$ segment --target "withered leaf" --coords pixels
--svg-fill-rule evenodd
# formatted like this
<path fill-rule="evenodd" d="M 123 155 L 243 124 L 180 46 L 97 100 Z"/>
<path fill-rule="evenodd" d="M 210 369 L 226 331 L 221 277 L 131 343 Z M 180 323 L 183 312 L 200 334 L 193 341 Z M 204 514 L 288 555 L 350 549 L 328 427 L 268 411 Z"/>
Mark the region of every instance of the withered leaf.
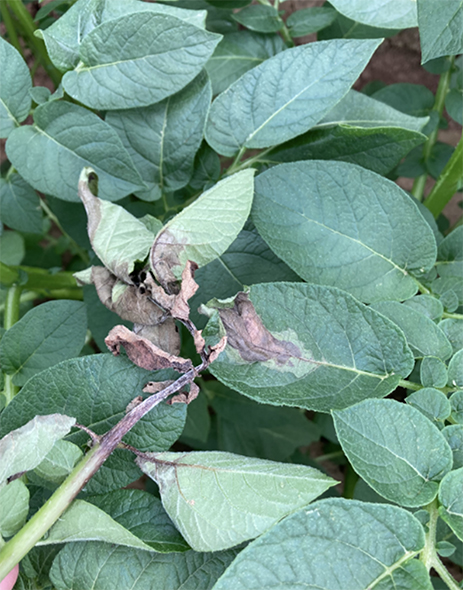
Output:
<path fill-rule="evenodd" d="M 186 372 L 193 368 L 192 361 L 166 352 L 147 339 L 139 336 L 124 326 L 118 325 L 113 328 L 105 339 L 105 342 L 111 352 L 117 356 L 120 352 L 120 346 L 124 347 L 129 358 L 136 365 L 147 370 L 157 370 L 167 368 L 172 368 L 179 372 Z"/>
<path fill-rule="evenodd" d="M 202 330 L 196 330 L 193 335 L 195 347 L 198 354 L 202 354 L 204 350 L 205 346 L 205 340 L 202 335 Z"/>
<path fill-rule="evenodd" d="M 214 362 L 225 348 L 227 343 L 227 336 L 225 336 L 221 338 L 221 339 L 217 344 L 213 346 L 209 346 L 209 355 L 208 359 L 210 363 Z"/>
<path fill-rule="evenodd" d="M 147 339 L 153 343 L 156 346 L 173 355 L 178 355 L 180 351 L 180 335 L 173 319 L 172 318 L 168 318 L 156 325 L 146 325 L 134 324 L 133 331 L 136 335 Z"/>
<path fill-rule="evenodd" d="M 226 332 L 228 344 L 239 352 L 240 356 L 247 362 L 264 362 L 272 359 L 279 364 L 285 364 L 293 357 L 301 357 L 301 350 L 293 343 L 277 339 L 266 329 L 246 293 L 240 291 L 235 298 L 233 308 L 219 309 L 219 315 Z"/>
<path fill-rule="evenodd" d="M 143 389 L 143 392 L 153 394 L 157 393 L 161 391 L 173 383 L 175 381 L 169 380 L 165 381 L 162 381 L 158 382 L 154 381 L 148 382 Z"/>
<path fill-rule="evenodd" d="M 176 403 L 184 403 L 188 404 L 198 397 L 200 389 L 194 382 L 191 382 L 190 387 L 190 391 L 181 390 L 178 394 L 168 399 L 166 403 L 169 405 Z"/>
<path fill-rule="evenodd" d="M 156 237 L 150 251 L 150 264 L 156 278 L 162 286 L 168 293 L 175 292 L 175 288 L 177 284 L 177 279 L 172 269 L 180 266 L 179 254 L 184 250 L 184 246 L 180 244 L 177 237 L 172 234 L 165 226 Z"/>

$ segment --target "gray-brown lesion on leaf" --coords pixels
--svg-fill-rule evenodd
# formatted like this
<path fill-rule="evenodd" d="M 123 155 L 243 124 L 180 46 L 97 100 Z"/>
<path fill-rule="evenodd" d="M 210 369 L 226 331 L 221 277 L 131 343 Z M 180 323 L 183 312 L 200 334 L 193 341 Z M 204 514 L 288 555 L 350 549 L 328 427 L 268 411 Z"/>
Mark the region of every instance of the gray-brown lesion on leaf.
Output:
<path fill-rule="evenodd" d="M 247 294 L 241 291 L 235 298 L 233 307 L 219 308 L 218 312 L 226 333 L 228 345 L 237 350 L 243 360 L 251 363 L 272 360 L 281 365 L 286 364 L 293 358 L 301 358 L 301 351 L 298 346 L 291 342 L 277 339 L 263 324 Z"/>
<path fill-rule="evenodd" d="M 166 403 L 169 405 L 176 403 L 184 403 L 188 404 L 198 397 L 199 391 L 199 387 L 193 382 L 191 382 L 189 391 L 183 389 L 176 395 L 169 399 Z M 161 382 L 151 382 L 147 383 L 142 392 L 152 394 L 158 393 L 170 385 L 174 381 L 165 381 Z"/>
<path fill-rule="evenodd" d="M 151 249 L 149 258 L 151 267 L 157 280 L 167 293 L 177 293 L 178 283 L 175 275 L 173 269 L 177 267 L 182 267 L 180 260 L 180 254 L 184 249 L 184 245 L 180 243 L 178 237 L 174 236 L 166 227 L 158 233 Z"/>

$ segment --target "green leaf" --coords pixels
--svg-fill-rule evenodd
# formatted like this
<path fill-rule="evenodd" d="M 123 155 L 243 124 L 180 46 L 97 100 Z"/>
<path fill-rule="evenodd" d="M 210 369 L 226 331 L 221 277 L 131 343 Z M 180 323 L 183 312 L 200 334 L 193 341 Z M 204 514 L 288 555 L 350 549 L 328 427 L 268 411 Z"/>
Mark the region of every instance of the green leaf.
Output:
<path fill-rule="evenodd" d="M 12 537 L 22 527 L 26 520 L 29 509 L 29 492 L 26 486 L 22 481 L 17 479 L 12 481 L 7 485 L 0 489 L 0 535 L 3 537 Z"/>
<path fill-rule="evenodd" d="M 51 449 L 56 441 L 67 435 L 76 421 L 75 418 L 60 414 L 42 415 L 36 415 L 37 411 L 33 408 L 31 413 L 35 416 L 30 420 L 21 421 L 25 425 L 14 430 L 10 429 L 2 433 L 3 437 L 0 441 L 0 486 L 4 484 L 9 477 L 16 474 L 34 469 L 45 457 Z M 6 408 L 1 414 L 2 426 Z M 39 393 L 43 397 L 43 392 L 48 390 L 44 389 Z"/>
<path fill-rule="evenodd" d="M 66 300 L 59 300 L 46 302 L 32 309 L 25 315 L 5 333 L 0 344 L 0 360 L 3 370 L 8 374 L 13 375 L 13 383 L 20 386 L 24 385 L 28 379 L 37 373 L 64 360 L 77 356 L 85 343 L 86 331 L 86 319 L 85 306 L 82 302 Z"/>
<path fill-rule="evenodd" d="M 252 31 L 263 33 L 271 33 L 279 31 L 283 27 L 283 23 L 280 17 L 279 17 L 277 9 L 269 5 L 252 5 L 244 8 L 238 12 L 233 14 L 233 18 L 239 23 Z"/>
<path fill-rule="evenodd" d="M 439 488 L 439 501 L 443 505 L 439 507 L 439 513 L 441 517 L 450 527 L 459 539 L 463 541 L 463 497 L 461 491 L 463 487 L 463 468 L 459 468 L 447 474 L 442 481 Z"/>
<path fill-rule="evenodd" d="M 223 383 L 257 401 L 274 405 L 298 406 L 327 413 L 333 408 L 342 408 L 368 397 L 383 397 L 396 388 L 400 378 L 409 374 L 413 366 L 412 356 L 399 329 L 387 319 L 362 304 L 349 295 L 335 288 L 295 283 L 270 283 L 251 286 L 248 295 L 252 307 L 241 293 L 237 306 L 224 316 L 224 311 L 215 312 L 203 334 L 216 340 L 225 333 L 219 312 L 226 323 L 233 322 L 239 313 L 244 313 L 250 332 L 262 322 L 254 342 L 240 332 L 239 317 L 237 319 L 237 333 L 230 327 L 227 348 L 210 367 L 210 371 Z M 218 303 L 210 302 L 211 307 L 232 307 L 233 302 Z M 260 321 L 254 317 L 253 306 Z"/>
<path fill-rule="evenodd" d="M 0 66 L 2 73 L 2 82 L 0 90 L 0 138 L 7 138 L 12 131 L 28 116 L 31 106 L 31 99 L 29 95 L 29 90 L 33 87 L 29 70 L 20 53 L 9 43 L 0 37 Z"/>
<path fill-rule="evenodd" d="M 435 321 L 441 319 L 444 311 L 442 304 L 438 299 L 429 295 L 425 295 L 419 294 L 403 302 L 403 305 L 409 307 Z M 438 326 L 443 329 L 442 322 Z M 447 337 L 450 340 L 447 333 L 443 330 Z"/>
<path fill-rule="evenodd" d="M 74 500 L 57 522 L 50 528 L 47 534 L 37 545 L 39 546 L 80 541 L 100 541 L 116 545 L 120 545 L 152 551 L 152 548 L 115 521 L 105 512 L 92 504 L 81 500 Z"/>
<path fill-rule="evenodd" d="M 463 276 L 446 276 L 435 279 L 429 285 L 433 294 L 439 297 L 440 300 L 446 310 L 451 313 L 457 310 L 459 306 L 463 304 Z"/>
<path fill-rule="evenodd" d="M 384 87 L 373 94 L 371 98 L 386 104 L 399 111 L 414 117 L 425 117 L 429 115 L 434 105 L 435 98 L 433 92 L 424 85 L 407 83 L 396 83 Z"/>
<path fill-rule="evenodd" d="M 419 284 L 412 276 L 432 269 L 436 255 L 436 243 L 431 229 L 409 196 L 394 183 L 372 172 L 344 162 L 308 161 L 283 164 L 272 168 L 256 177 L 256 189 L 252 217 L 259 232 L 275 253 L 305 280 L 313 283 L 333 285 L 348 291 L 363 301 L 369 302 L 387 299 L 407 299 L 416 293 Z M 378 223 L 384 229 L 378 233 Z"/>
<path fill-rule="evenodd" d="M 380 42 L 376 40 L 359 41 L 353 40 L 334 40 L 297 47 L 283 51 L 246 73 L 215 100 L 211 108 L 206 129 L 206 140 L 221 155 L 232 156 L 241 148 L 265 148 L 288 140 L 305 132 L 319 122 L 332 107 L 341 100 L 363 69 Z"/>
<path fill-rule="evenodd" d="M 41 234 L 43 231 L 43 218 L 40 206 L 40 199 L 36 192 L 23 180 L 19 174 L 13 174 L 7 179 L 0 179 L 0 218 L 2 222 L 12 228 L 23 232 Z"/>
<path fill-rule="evenodd" d="M 448 385 L 460 388 L 463 388 L 463 350 L 460 350 L 454 354 L 449 363 L 448 368 Z"/>
<path fill-rule="evenodd" d="M 34 34 L 44 40 L 50 57 L 55 66 L 62 71 L 72 69 L 78 65 L 80 44 L 87 34 L 99 25 L 109 20 L 134 13 L 150 11 L 157 13 L 169 14 L 199 27 L 204 26 L 205 11 L 194 11 L 158 4 L 151 4 L 134 0 L 115 1 L 99 0 L 78 0 L 65 14 L 45 30 L 40 29 Z"/>
<path fill-rule="evenodd" d="M 156 275 L 158 263 L 164 258 L 169 258 L 169 267 L 177 279 L 179 278 L 188 260 L 194 261 L 201 267 L 212 261 L 224 253 L 240 232 L 249 214 L 252 202 L 254 182 L 254 170 L 244 170 L 222 180 L 204 193 L 199 198 L 169 221 L 157 235 L 151 250 L 150 259 L 151 266 Z"/>
<path fill-rule="evenodd" d="M 446 364 L 441 359 L 434 356 L 425 356 L 421 362 L 420 371 L 420 381 L 424 387 L 443 387 L 447 384 L 448 376 Z"/>
<path fill-rule="evenodd" d="M 212 452 L 169 453 L 153 453 L 150 460 L 140 457 L 136 461 L 144 472 L 158 483 L 164 508 L 191 547 L 197 551 L 214 551 L 231 547 L 259 535 L 288 514 L 310 502 L 337 483 L 332 479 L 311 467 L 267 461 L 215 451 Z"/>
<path fill-rule="evenodd" d="M 456 55 L 463 52 L 463 0 L 448 0 L 443 2 L 435 3 L 424 0 L 417 0 L 418 18 L 422 56 L 422 64 L 438 57 L 450 55 Z"/>
<path fill-rule="evenodd" d="M 463 424 L 452 424 L 447 426 L 442 430 L 442 434 L 448 443 L 452 450 L 453 456 L 453 469 L 457 469 L 463 466 Z"/>
<path fill-rule="evenodd" d="M 79 447 L 67 441 L 62 440 L 58 440 L 48 454 L 34 470 L 34 473 L 39 477 L 47 481 L 50 481 L 56 484 L 61 484 L 64 479 L 72 470 L 77 462 L 83 455 Z"/>
<path fill-rule="evenodd" d="M 458 423 L 463 425 L 463 391 L 460 390 L 452 394 L 450 398 L 450 402 L 452 409 L 452 413 L 451 415 L 453 420 Z M 460 354 L 458 361 L 461 366 L 461 358 L 463 355 Z M 449 374 L 450 372 L 450 366 L 449 368 Z"/>
<path fill-rule="evenodd" d="M 451 344 L 453 349 L 454 354 L 461 349 L 463 349 L 463 323 L 461 319 L 448 318 L 441 321 L 438 325 L 444 333 Z"/>
<path fill-rule="evenodd" d="M 302 588 L 336 590 L 343 588 L 351 590 L 390 590 L 397 588 L 405 590 L 433 590 L 424 564 L 413 558 L 426 545 L 423 528 L 417 519 L 407 511 L 395 506 L 372 504 L 338 498 L 322 500 L 286 518 L 243 550 L 215 585 L 214 590 L 248 590 L 252 588 L 271 588 L 277 590 Z"/>
<path fill-rule="evenodd" d="M 318 32 L 322 29 L 332 24 L 336 19 L 338 13 L 334 9 L 327 6 L 321 6 L 319 7 L 312 7 L 294 11 L 286 20 L 286 24 L 289 29 L 291 37 L 295 38 Z"/>
<path fill-rule="evenodd" d="M 211 419 L 209 412 L 207 398 L 201 389 L 197 398 L 192 403 L 188 404 L 187 420 L 180 440 L 185 442 L 196 449 L 198 441 L 205 444 L 208 438 L 211 426 Z"/>
<path fill-rule="evenodd" d="M 67 201 L 78 202 L 77 185 L 80 173 L 84 166 L 93 166 L 99 177 L 99 194 L 101 198 L 116 201 L 142 187 L 142 182 L 129 156 L 116 132 L 95 114 L 84 108 L 69 102 L 54 101 L 37 107 L 34 113 L 34 125 L 23 126 L 13 131 L 7 141 L 6 150 L 9 160 L 25 180 L 35 189 Z"/>
<path fill-rule="evenodd" d="M 388 500 L 407 507 L 417 507 L 426 505 L 436 497 L 438 490 L 438 483 L 452 467 L 452 451 L 438 429 L 417 409 L 393 400 L 377 400 L 369 399 L 347 409 L 333 412 L 335 426 L 340 443 L 355 471 L 377 492 Z"/>
<path fill-rule="evenodd" d="M 166 514 L 159 499 L 148 493 L 137 489 L 125 489 L 111 492 L 107 494 L 87 497 L 86 500 L 111 516 L 114 520 L 157 552 L 168 553 L 188 550 L 189 547 Z"/>
<path fill-rule="evenodd" d="M 373 27 L 360 23 L 348 18 L 342 14 L 338 13 L 337 17 L 333 24 L 320 31 L 317 36 L 317 40 L 322 40 L 338 38 L 345 39 L 364 39 L 383 38 L 392 37 L 401 31 L 396 29 Z"/>
<path fill-rule="evenodd" d="M 445 105 L 448 115 L 456 122 L 461 125 L 463 125 L 463 88 L 456 89 L 451 89 L 448 93 L 445 99 Z"/>
<path fill-rule="evenodd" d="M 213 93 L 215 95 L 224 91 L 246 72 L 287 48 L 279 35 L 265 35 L 246 30 L 242 30 L 225 35 L 206 64 L 206 70 L 211 80 Z"/>
<path fill-rule="evenodd" d="M 374 0 L 330 0 L 335 9 L 347 17 L 361 23 L 374 27 L 381 27 L 395 29 L 401 29 L 415 27 L 418 25 L 417 18 L 416 0 Z"/>
<path fill-rule="evenodd" d="M 130 275 L 134 269 L 136 262 L 144 262 L 147 258 L 154 239 L 154 235 L 143 222 L 132 215 L 124 207 L 103 200 L 93 195 L 89 187 L 89 180 L 95 174 L 91 168 L 84 168 L 79 179 L 79 195 L 84 205 L 88 219 L 88 234 L 93 250 L 106 267 L 117 277 L 127 283 L 131 283 Z"/>
<path fill-rule="evenodd" d="M 206 322 L 205 318 L 196 311 L 202 303 L 206 303 L 214 297 L 224 299 L 253 284 L 268 282 L 287 281 L 295 282 L 300 279 L 292 270 L 273 253 L 254 228 L 244 228 L 239 234 L 235 240 L 221 256 L 196 272 L 195 279 L 200 288 L 190 301 L 192 312 L 191 316 L 196 326 L 202 328 Z"/>
<path fill-rule="evenodd" d="M 459 226 L 446 236 L 443 241 L 439 244 L 438 253 L 438 260 L 441 261 L 451 262 L 456 261 L 463 261 L 463 226 Z"/>
<path fill-rule="evenodd" d="M 314 159 L 343 161 L 358 165 L 382 175 L 389 173 L 412 149 L 425 141 L 425 136 L 418 132 L 392 127 L 377 127 L 371 128 L 353 127 L 343 124 L 325 129 L 313 129 L 302 135 L 288 142 L 282 144 L 259 158 L 259 163 L 269 164 Z"/>
<path fill-rule="evenodd" d="M 411 350 L 414 354 L 415 358 L 434 356 L 444 360 L 448 359 L 452 354 L 452 348 L 450 343 L 440 328 L 430 319 L 421 312 L 413 308 L 394 301 L 381 301 L 372 304 L 372 308 L 384 315 L 400 327 L 404 333 Z"/>
<path fill-rule="evenodd" d="M 206 142 L 203 142 L 195 158 L 193 174 L 188 185 L 194 189 L 206 190 L 218 181 L 221 171 L 221 165 L 219 156 L 210 148 Z"/>
<path fill-rule="evenodd" d="M 50 584 L 49 577 L 49 571 L 56 556 L 63 547 L 59 545 L 52 545 L 41 547 L 34 547 L 21 561 L 21 568 L 20 577 L 22 573 L 26 577 L 28 585 L 23 586 L 19 586 L 17 590 L 41 590 Z"/>
<path fill-rule="evenodd" d="M 429 121 L 429 117 L 425 116 L 412 116 L 403 112 L 394 105 L 390 106 L 381 101 L 364 94 L 351 89 L 342 100 L 332 109 L 327 114 L 318 124 L 317 128 L 336 125 L 339 124 L 357 127 L 397 127 L 403 129 L 407 129 L 411 131 L 420 132 Z"/>
<path fill-rule="evenodd" d="M 125 547 L 114 547 L 106 543 L 89 542 L 85 543 L 67 544 L 54 561 L 50 574 L 50 579 L 57 590 L 74 590 L 92 588 L 96 590 L 120 590 L 125 587 L 134 590 L 144 590 L 157 587 L 164 590 L 185 590 L 190 589 L 211 590 L 215 582 L 229 565 L 236 555 L 236 549 L 217 553 L 198 553 L 191 551 L 181 553 L 157 554 Z"/>
<path fill-rule="evenodd" d="M 211 404 L 218 418 L 218 449 L 225 451 L 248 456 L 277 461 L 284 461 L 299 447 L 308 445 L 320 439 L 320 429 L 315 423 L 308 421 L 301 411 L 294 408 L 276 407 L 257 403 L 231 390 L 216 382 L 204 382 L 205 390 L 214 394 Z"/>
<path fill-rule="evenodd" d="M 12 231 L 3 231 L 0 236 L 0 262 L 5 265 L 12 266 L 19 265 L 22 261 L 25 255 L 25 245 L 23 236 L 16 232 Z"/>
<path fill-rule="evenodd" d="M 162 193 L 172 192 L 187 185 L 192 174 L 195 155 L 202 141 L 205 122 L 212 96 L 210 83 L 204 71 L 183 90 L 159 103 L 145 108 L 109 112 L 105 121 L 115 129 L 131 157 L 134 164 L 148 188 L 135 192 L 141 199 L 152 200 L 160 197 Z"/>
<path fill-rule="evenodd" d="M 158 102 L 179 91 L 197 76 L 213 52 L 221 37 L 169 15 L 162 15 L 147 11 L 131 14 L 102 23 L 85 37 L 79 46 L 80 62 L 75 70 L 64 75 L 62 83 L 66 92 L 75 99 L 92 108 L 109 110 L 142 107 Z"/>
<path fill-rule="evenodd" d="M 35 86 L 28 91 L 33 101 L 38 105 L 44 104 L 48 101 L 51 96 L 51 92 L 49 88 L 40 86 Z"/>
<path fill-rule="evenodd" d="M 78 422 L 88 427 L 98 434 L 103 434 L 118 422 L 125 414 L 127 405 L 138 395 L 143 395 L 142 388 L 150 380 L 163 380 L 172 378 L 172 372 L 162 372 L 150 373 L 134 365 L 126 358 L 107 354 L 87 356 L 66 361 L 31 378 L 0 415 L 0 436 L 20 426 L 38 414 L 44 414 L 64 410 L 75 417 Z M 166 450 L 175 442 L 183 430 L 186 414 L 185 404 L 160 404 L 139 422 L 123 440 L 141 450 Z M 99 479 L 92 478 L 87 487 L 88 493 L 98 493 L 127 485 L 138 477 L 139 471 L 134 465 L 132 454 L 126 451 L 117 451 L 98 472 Z M 82 445 L 88 436 L 80 431 L 68 438 L 74 443 Z M 48 448 L 40 460 L 48 453 Z"/>
<path fill-rule="evenodd" d="M 442 422 L 450 416 L 451 408 L 450 403 L 445 394 L 438 390 L 430 387 L 425 387 L 408 396 L 405 401 L 418 410 L 436 425 L 440 427 L 439 422 Z"/>

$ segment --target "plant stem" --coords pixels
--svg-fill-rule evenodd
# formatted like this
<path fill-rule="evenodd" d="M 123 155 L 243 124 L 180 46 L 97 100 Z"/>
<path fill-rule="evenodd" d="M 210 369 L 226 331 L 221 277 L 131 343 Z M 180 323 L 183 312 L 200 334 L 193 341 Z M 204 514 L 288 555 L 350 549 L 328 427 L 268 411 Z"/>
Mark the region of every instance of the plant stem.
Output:
<path fill-rule="evenodd" d="M 295 45 L 290 33 L 283 19 L 280 20 L 283 24 L 282 28 L 279 31 L 288 48 L 292 48 Z"/>
<path fill-rule="evenodd" d="M 242 147 L 239 151 L 234 160 L 232 164 L 228 169 L 226 173 L 227 176 L 232 174 L 236 172 L 242 168 L 242 166 L 240 166 L 240 161 L 246 150 L 246 148 Z"/>
<path fill-rule="evenodd" d="M 461 588 L 442 563 L 438 556 L 436 555 L 432 562 L 432 566 L 450 590 L 461 590 Z"/>
<path fill-rule="evenodd" d="M 141 418 L 170 395 L 178 391 L 193 380 L 199 372 L 206 368 L 207 362 L 200 365 L 190 370 L 157 394 L 152 395 L 136 406 L 122 418 L 123 419 L 103 436 L 100 443 L 95 445 L 42 507 L 11 540 L 6 543 L 0 551 L 0 581 L 4 578 L 11 570 L 35 545 L 58 519 L 101 466 L 118 446 L 122 439 Z"/>
<path fill-rule="evenodd" d="M 19 320 L 19 311 L 20 297 L 22 289 L 19 285 L 12 285 L 8 290 L 5 302 L 4 313 L 4 328 L 8 330 Z M 4 381 L 4 390 L 3 392 L 6 399 L 6 406 L 10 403 L 19 390 L 17 386 L 13 384 L 12 377 L 13 376 L 5 374 Z"/>
<path fill-rule="evenodd" d="M 463 314 L 459 314 L 455 313 L 444 312 L 443 315 L 444 318 L 448 318 L 457 319 L 463 320 Z"/>
<path fill-rule="evenodd" d="M 445 206 L 451 199 L 455 193 L 459 184 L 463 179 L 463 135 L 450 159 L 447 163 L 430 193 L 424 204 L 436 218 L 441 213 Z"/>
<path fill-rule="evenodd" d="M 15 29 L 14 24 L 7 6 L 5 2 L 0 2 L 0 13 L 5 24 L 6 31 L 9 39 L 11 43 L 17 50 L 23 58 L 23 52 Z"/>
<path fill-rule="evenodd" d="M 398 386 L 403 388 L 417 391 L 418 390 L 422 389 L 422 385 L 412 382 L 405 380 L 400 380 L 398 384 Z"/>
<path fill-rule="evenodd" d="M 61 80 L 62 74 L 54 67 L 49 58 L 43 41 L 34 36 L 36 28 L 35 24 L 30 14 L 23 4 L 21 0 L 7 0 L 6 4 L 8 5 L 18 20 L 24 32 L 25 40 L 35 56 L 41 63 L 57 88 Z"/>
<path fill-rule="evenodd" d="M 452 59 L 451 67 L 439 77 L 440 78 L 434 105 L 432 110 L 438 112 L 439 122 L 443 112 L 445 102 L 445 98 L 448 92 L 453 66 L 454 56 Z M 430 158 L 430 157 L 438 136 L 439 128 L 439 124 L 437 124 L 436 129 L 432 131 L 424 145 L 423 150 L 423 157 L 425 166 Z M 412 190 L 411 192 L 418 201 L 422 201 L 423 199 L 426 182 L 428 175 L 425 173 L 415 179 Z"/>

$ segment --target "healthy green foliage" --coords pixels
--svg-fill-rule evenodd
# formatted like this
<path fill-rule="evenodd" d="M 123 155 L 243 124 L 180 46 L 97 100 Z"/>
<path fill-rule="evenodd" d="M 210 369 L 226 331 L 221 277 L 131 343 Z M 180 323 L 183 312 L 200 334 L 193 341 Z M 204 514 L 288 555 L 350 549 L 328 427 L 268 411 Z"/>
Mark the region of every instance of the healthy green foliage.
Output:
<path fill-rule="evenodd" d="M 0 468 L 0 589 L 19 573 L 14 589 L 99 590 L 291 590 L 456 590 L 460 587 L 463 547 L 463 229 L 455 195 L 462 190 L 463 141 L 455 136 L 463 119 L 463 0 L 331 0 L 319 6 L 272 0 L 0 0 L 0 136 L 6 140 L 0 175 Z M 426 73 L 396 34 L 414 27 Z"/>

